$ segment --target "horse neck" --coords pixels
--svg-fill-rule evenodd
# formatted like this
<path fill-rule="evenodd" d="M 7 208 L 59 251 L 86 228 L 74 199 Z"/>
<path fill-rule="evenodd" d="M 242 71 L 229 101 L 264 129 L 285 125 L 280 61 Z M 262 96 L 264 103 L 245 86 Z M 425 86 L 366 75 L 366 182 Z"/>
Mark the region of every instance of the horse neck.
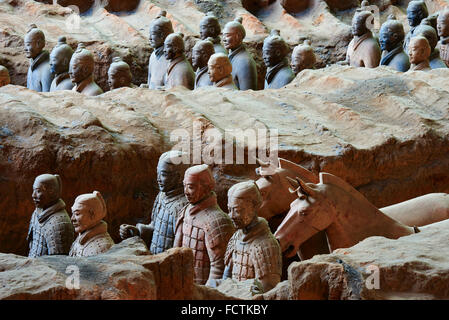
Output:
<path fill-rule="evenodd" d="M 352 246 L 370 236 L 382 236 L 393 239 L 414 233 L 413 228 L 408 227 L 389 217 L 384 214 L 367 200 L 366 198 L 357 191 L 357 195 L 353 191 L 348 192 L 337 187 L 332 186 L 327 193 L 331 202 L 335 208 L 335 214 L 334 221 L 326 230 L 330 246 L 332 250 L 339 248 Z"/>

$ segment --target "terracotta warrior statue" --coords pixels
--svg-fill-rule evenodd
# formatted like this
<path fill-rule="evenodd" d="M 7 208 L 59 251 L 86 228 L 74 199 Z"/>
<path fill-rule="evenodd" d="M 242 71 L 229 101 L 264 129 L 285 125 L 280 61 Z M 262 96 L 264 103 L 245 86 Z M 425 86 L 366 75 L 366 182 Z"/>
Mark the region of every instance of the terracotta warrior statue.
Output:
<path fill-rule="evenodd" d="M 164 79 L 169 63 L 164 54 L 164 41 L 168 35 L 174 32 L 171 21 L 166 16 L 166 11 L 161 11 L 157 17 L 151 22 L 149 33 L 149 41 L 151 46 L 154 50 L 151 55 L 149 60 L 148 77 L 148 87 L 151 89 L 155 89 L 164 86 Z"/>
<path fill-rule="evenodd" d="M 33 192 L 32 197 L 36 207 L 31 217 L 27 239 L 30 248 L 28 257 L 37 257 L 45 255 L 68 255 L 70 247 L 74 239 L 74 230 L 70 218 L 65 209 L 65 204 L 61 198 L 61 189 L 62 187 L 60 175 L 44 174 L 36 177 L 33 186 Z"/>
<path fill-rule="evenodd" d="M 417 36 L 422 36 L 427 39 L 431 49 L 431 53 L 429 59 L 429 64 L 432 69 L 443 68 L 447 68 L 446 64 L 441 60 L 440 55 L 440 51 L 436 47 L 438 43 L 438 37 L 437 33 L 435 29 L 429 25 L 421 24 L 415 28 L 414 34 Z"/>
<path fill-rule="evenodd" d="M 196 89 L 202 87 L 209 86 L 213 85 L 209 77 L 208 72 L 208 63 L 210 56 L 214 54 L 214 45 L 211 40 L 213 38 L 208 38 L 205 40 L 201 40 L 196 43 L 192 50 L 192 66 L 196 69 L 195 76 L 195 83 L 194 88 Z"/>
<path fill-rule="evenodd" d="M 102 220 L 107 214 L 106 204 L 100 192 L 96 191 L 92 193 L 79 195 L 75 200 L 75 202 L 72 207 L 72 215 L 71 219 L 76 232 L 78 233 L 76 240 L 72 244 L 69 255 L 75 257 L 84 257 L 97 255 L 108 251 L 114 244 L 114 243 L 107 230 L 107 223 Z"/>
<path fill-rule="evenodd" d="M 437 24 L 438 36 L 440 37 L 440 41 L 438 43 L 438 47 L 440 51 L 440 55 L 441 59 L 445 62 L 446 66 L 449 67 L 449 10 L 443 10 L 439 15 L 437 19 Z"/>
<path fill-rule="evenodd" d="M 93 74 L 94 70 L 94 56 L 90 51 L 86 49 L 83 43 L 79 43 L 78 47 L 76 51 L 73 55 L 70 61 L 69 72 L 70 77 L 72 81 L 75 85 L 72 90 L 83 94 L 89 96 L 96 96 L 102 94 L 103 90 L 95 83 Z"/>
<path fill-rule="evenodd" d="M 211 81 L 215 87 L 219 87 L 237 90 L 237 88 L 233 80 L 232 73 L 232 65 L 227 55 L 223 53 L 214 53 L 210 58 L 208 62 L 208 71 L 209 77 Z"/>
<path fill-rule="evenodd" d="M 257 89 L 257 70 L 255 61 L 247 51 L 243 41 L 246 35 L 246 32 L 242 24 L 242 18 L 240 17 L 226 24 L 223 33 L 223 41 L 226 49 L 229 50 L 229 58 L 232 64 L 232 73 L 235 84 L 239 90 L 246 90 L 250 89 L 255 90 Z"/>
<path fill-rule="evenodd" d="M 410 40 L 414 35 L 415 29 L 421 22 L 424 18 L 428 17 L 428 10 L 426 5 L 424 1 L 410 1 L 407 8 L 407 19 L 410 27 L 410 31 L 406 35 L 404 43 L 404 51 L 408 53 L 408 47 Z"/>
<path fill-rule="evenodd" d="M 173 33 L 168 35 L 164 43 L 164 54 L 169 63 L 164 79 L 164 88 L 169 89 L 178 86 L 183 86 L 188 89 L 193 90 L 195 81 L 195 74 L 190 63 L 186 58 L 185 53 L 185 47 L 182 33 Z"/>
<path fill-rule="evenodd" d="M 390 16 L 386 22 L 381 26 L 379 37 L 380 46 L 382 50 L 382 57 L 381 55 L 380 65 L 385 65 L 390 67 L 398 71 L 405 72 L 410 68 L 410 64 L 408 55 L 404 52 L 403 47 L 403 42 L 405 35 L 402 23 L 396 20 L 395 16 Z"/>
<path fill-rule="evenodd" d="M 228 54 L 227 50 L 221 45 L 221 41 L 220 37 L 221 29 L 218 19 L 212 13 L 208 13 L 200 22 L 200 36 L 202 40 L 206 40 L 207 38 L 211 38 L 214 45 L 214 52 L 217 53 L 221 52 L 225 54 Z"/>
<path fill-rule="evenodd" d="M 316 61 L 316 57 L 313 49 L 311 46 L 310 40 L 305 40 L 303 44 L 296 46 L 293 50 L 291 60 L 291 68 L 295 75 L 296 75 L 300 72 L 305 69 L 314 69 Z"/>
<path fill-rule="evenodd" d="M 367 26 L 367 22 L 368 18 L 373 19 L 372 13 L 367 11 L 362 11 L 355 14 L 352 21 L 352 33 L 354 37 L 349 44 L 347 50 L 346 61 L 350 66 L 374 68 L 378 66 L 381 58 L 381 51 L 377 39 L 374 38 L 372 33 Z"/>
<path fill-rule="evenodd" d="M 61 90 L 72 90 L 74 85 L 70 78 L 69 72 L 69 68 L 70 62 L 73 52 L 72 48 L 66 43 L 66 37 L 60 37 L 57 44 L 50 54 L 50 63 L 51 71 L 55 76 L 51 84 L 50 92 Z"/>
<path fill-rule="evenodd" d="M 49 59 L 49 51 L 43 50 L 45 46 L 45 36 L 42 30 L 38 29 L 35 24 L 31 24 L 27 34 L 26 35 L 24 40 L 26 57 L 30 59 L 30 64 L 27 76 L 27 88 L 39 92 L 49 92 L 53 78 L 53 74 L 51 73 Z"/>
<path fill-rule="evenodd" d="M 183 190 L 182 182 L 186 166 L 181 162 L 182 152 L 173 150 L 163 153 L 159 159 L 157 170 L 157 179 L 160 191 L 155 200 L 151 217 L 151 223 L 148 225 L 138 223 L 135 227 L 130 225 L 125 224 L 120 226 L 120 235 L 123 240 L 131 236 L 139 236 L 144 240 L 152 254 L 157 254 L 165 251 L 173 247 L 175 227 L 178 214 L 188 203 Z"/>
<path fill-rule="evenodd" d="M 119 57 L 114 57 L 108 71 L 108 83 L 111 91 L 112 90 L 123 87 L 133 87 L 132 80 L 132 76 L 130 66 Z"/>
<path fill-rule="evenodd" d="M 431 70 L 429 62 L 430 52 L 431 54 L 431 49 L 427 39 L 422 36 L 416 36 L 411 38 L 409 45 L 409 55 L 411 64 L 410 71 L 427 71 Z"/>
<path fill-rule="evenodd" d="M 420 25 L 428 25 L 432 27 L 437 31 L 437 21 L 439 14 L 439 12 L 435 12 L 437 13 L 432 14 L 425 18 L 421 21 Z"/>
<path fill-rule="evenodd" d="M 228 244 L 225 256 L 225 270 L 222 279 L 231 278 L 241 281 L 256 278 L 262 285 L 264 292 L 268 291 L 274 287 L 280 282 L 282 270 L 282 258 L 280 246 L 271 232 L 267 222 L 264 218 L 259 218 L 257 212 L 262 202 L 262 198 L 259 189 L 253 180 L 236 184 L 231 187 L 228 192 L 228 206 L 229 214 L 237 230 L 231 238 Z"/>
<path fill-rule="evenodd" d="M 10 78 L 8 70 L 6 67 L 0 65 L 0 87 L 5 86 L 9 84 L 10 84 Z"/>
<path fill-rule="evenodd" d="M 267 72 L 265 78 L 265 83 L 264 88 L 267 89 L 269 88 L 278 89 L 290 83 L 295 77 L 295 75 L 291 69 L 287 60 L 287 56 L 289 52 L 289 48 L 286 42 L 280 36 L 280 31 L 275 29 L 271 32 L 270 36 L 265 39 L 263 45 L 263 56 L 264 62 L 267 68 Z"/>
<path fill-rule="evenodd" d="M 190 204 L 181 211 L 176 224 L 175 239 L 174 246 L 192 248 L 194 257 L 194 282 L 198 284 L 212 285 L 215 279 L 222 279 L 224 268 L 224 259 L 227 243 L 235 231 L 231 220 L 228 215 L 221 210 L 217 203 L 216 195 L 213 191 L 215 185 L 215 181 L 211 172 L 207 165 L 196 165 L 186 170 L 183 183 L 184 185 L 184 192 L 189 203 Z"/>

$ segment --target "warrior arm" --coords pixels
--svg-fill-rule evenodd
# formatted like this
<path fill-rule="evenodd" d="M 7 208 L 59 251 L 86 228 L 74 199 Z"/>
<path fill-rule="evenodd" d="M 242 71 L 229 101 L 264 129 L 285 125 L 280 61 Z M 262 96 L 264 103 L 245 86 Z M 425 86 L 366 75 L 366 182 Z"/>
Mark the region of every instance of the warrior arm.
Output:
<path fill-rule="evenodd" d="M 228 265 L 226 265 L 224 270 L 222 279 L 224 280 L 230 278 L 232 278 L 232 262 Z"/>
<path fill-rule="evenodd" d="M 251 89 L 253 90 L 257 90 L 257 69 L 255 64 L 253 60 L 251 59 L 240 61 L 242 62 L 238 64 L 238 70 L 237 74 L 239 86 L 239 90 L 247 90 Z"/>
<path fill-rule="evenodd" d="M 50 70 L 51 69 L 49 69 L 45 71 L 41 79 L 42 92 L 49 92 L 51 87 L 51 84 L 54 78 Z"/>
<path fill-rule="evenodd" d="M 370 49 L 371 54 L 367 55 L 366 59 L 363 59 L 363 63 L 365 67 L 371 68 L 375 68 L 379 66 L 380 65 L 381 55 L 381 51 L 377 42 L 371 45 L 371 51 Z"/>
<path fill-rule="evenodd" d="M 152 221 L 151 223 L 147 225 L 139 223 L 136 226 L 137 230 L 138 228 L 140 238 L 149 246 L 151 243 L 152 238 L 154 230 L 153 223 Z"/>
<path fill-rule="evenodd" d="M 263 289 L 263 292 L 266 292 L 270 290 L 276 286 L 280 281 L 281 280 L 281 276 L 278 274 L 270 273 L 261 278 L 258 279 L 262 285 Z"/>
<path fill-rule="evenodd" d="M 67 220 L 63 217 L 55 217 L 50 220 L 46 222 L 44 229 L 45 235 L 48 251 L 48 255 L 66 255 L 69 253 L 72 244 L 74 240 L 74 228 L 67 215 Z"/>

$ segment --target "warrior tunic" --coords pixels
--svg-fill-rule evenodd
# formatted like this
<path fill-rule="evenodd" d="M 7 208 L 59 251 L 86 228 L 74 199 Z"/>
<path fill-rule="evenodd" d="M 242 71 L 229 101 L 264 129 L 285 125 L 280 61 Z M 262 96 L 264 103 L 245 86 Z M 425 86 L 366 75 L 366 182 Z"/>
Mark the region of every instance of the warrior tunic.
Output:
<path fill-rule="evenodd" d="M 60 198 L 57 203 L 50 207 L 44 210 L 37 208 L 33 213 L 30 222 L 27 239 L 30 249 L 28 256 L 31 257 L 37 257 L 45 255 L 66 255 L 69 253 L 70 247 L 74 239 L 74 230 L 70 218 L 65 209 L 65 202 Z"/>
<path fill-rule="evenodd" d="M 198 284 L 205 284 L 209 278 L 214 279 L 221 279 L 224 269 L 224 256 L 228 242 L 234 232 L 234 228 L 231 220 L 228 215 L 221 210 L 217 203 L 215 193 L 212 193 L 208 198 L 195 205 L 190 204 L 181 211 L 176 226 L 175 247 L 185 247 L 193 249 L 194 261 L 194 282 Z"/>

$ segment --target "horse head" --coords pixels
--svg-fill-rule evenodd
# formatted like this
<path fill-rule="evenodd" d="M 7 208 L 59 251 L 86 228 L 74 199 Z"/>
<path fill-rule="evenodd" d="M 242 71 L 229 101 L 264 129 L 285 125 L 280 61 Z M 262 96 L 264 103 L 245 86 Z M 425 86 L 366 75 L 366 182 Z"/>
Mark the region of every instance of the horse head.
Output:
<path fill-rule="evenodd" d="M 256 173 L 260 176 L 256 183 L 261 193 L 263 200 L 261 207 L 258 212 L 259 216 L 263 217 L 268 220 L 272 217 L 283 213 L 289 210 L 291 202 L 297 197 L 289 192 L 290 185 L 286 177 L 294 178 L 299 176 L 302 179 L 307 182 L 318 182 L 318 178 L 313 173 L 301 166 L 282 158 L 278 158 L 278 163 L 265 163 L 259 160 L 257 160 L 260 167 L 256 169 Z"/>
<path fill-rule="evenodd" d="M 290 193 L 296 198 L 290 205 L 290 210 L 278 228 L 274 235 L 279 242 L 282 250 L 287 257 L 291 257 L 298 251 L 300 246 L 314 235 L 319 232 L 327 228 L 333 221 L 334 209 L 326 195 L 326 185 L 321 182 L 318 184 L 308 183 L 297 177 L 294 179 L 286 178 L 295 189 L 289 188 Z"/>

